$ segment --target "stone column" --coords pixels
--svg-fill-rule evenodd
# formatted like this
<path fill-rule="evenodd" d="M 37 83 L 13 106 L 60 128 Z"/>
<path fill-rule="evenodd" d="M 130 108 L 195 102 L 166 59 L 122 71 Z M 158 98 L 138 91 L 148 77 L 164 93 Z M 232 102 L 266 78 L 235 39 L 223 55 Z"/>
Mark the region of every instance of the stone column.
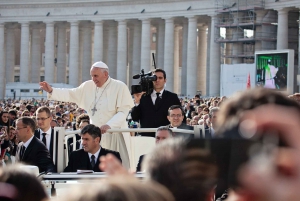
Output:
<path fill-rule="evenodd" d="M 92 35 L 91 24 L 89 23 L 84 23 L 83 26 L 83 43 L 82 50 L 83 48 L 82 66 L 82 82 L 84 82 L 91 79 L 90 74 L 90 70 L 92 63 L 92 45 L 91 47 L 92 41 Z"/>
<path fill-rule="evenodd" d="M 107 64 L 108 62 L 108 43 L 109 33 L 108 22 L 104 23 L 105 26 L 103 28 L 103 62 Z"/>
<path fill-rule="evenodd" d="M 79 55 L 79 34 L 78 21 L 71 21 L 70 24 L 70 41 L 69 66 L 69 84 L 75 86 L 73 87 L 77 87 L 80 84 L 78 80 L 79 70 L 78 65 L 79 67 L 79 59 L 78 61 Z"/>
<path fill-rule="evenodd" d="M 208 96 L 210 85 L 209 80 L 210 82 L 209 78 L 210 74 L 210 46 L 211 34 L 212 36 L 211 31 L 211 20 L 209 19 L 206 24 L 207 24 L 208 29 L 207 38 L 207 49 L 206 66 L 206 94 L 204 95 Z"/>
<path fill-rule="evenodd" d="M 207 39 L 206 32 L 207 26 L 204 24 L 200 24 L 202 25 L 198 26 L 198 61 L 197 80 L 197 90 L 202 92 L 200 93 L 202 94 L 206 94 L 206 66 L 207 48 Z"/>
<path fill-rule="evenodd" d="M 215 27 L 215 23 L 217 19 L 217 16 L 211 16 L 211 30 L 210 35 L 211 33 L 210 40 L 210 57 L 209 76 L 209 91 L 208 95 L 211 96 L 219 96 L 220 94 L 220 47 L 219 43 L 215 42 L 214 34 L 220 31 L 219 28 Z"/>
<path fill-rule="evenodd" d="M 41 50 L 40 37 L 40 30 L 41 26 L 38 24 L 34 24 L 33 23 L 32 28 L 31 53 L 31 80 L 33 83 L 37 83 L 40 82 L 40 78 L 41 58 L 41 53 L 40 48 Z M 45 75 L 46 77 L 46 72 Z"/>
<path fill-rule="evenodd" d="M 225 49 L 226 53 L 225 51 L 226 56 L 232 56 L 232 52 L 233 46 L 232 48 L 233 44 L 231 43 L 225 43 Z M 233 36 L 232 29 L 230 28 L 226 28 L 226 39 L 231 39 L 233 38 L 232 34 Z M 232 58 L 228 58 L 230 57 L 226 58 L 225 56 L 225 63 L 228 64 L 232 64 Z"/>
<path fill-rule="evenodd" d="M 84 22 L 79 23 L 79 50 L 77 51 L 79 51 L 78 55 L 79 53 L 78 62 L 78 82 L 81 83 L 82 83 L 82 75 L 83 59 L 83 29 L 82 25 Z"/>
<path fill-rule="evenodd" d="M 6 40 L 6 75 L 5 73 L 6 82 L 14 82 L 14 76 L 15 58 L 15 27 L 17 27 L 13 24 L 8 24 L 7 26 L 6 33 L 7 31 Z"/>
<path fill-rule="evenodd" d="M 197 91 L 197 43 L 197 18 L 193 16 L 188 18 L 188 33 L 187 52 L 187 80 L 188 78 L 187 85 L 187 95 L 191 97 L 195 95 Z"/>
<path fill-rule="evenodd" d="M 127 84 L 127 24 L 126 20 L 119 20 L 118 23 L 118 37 L 117 56 L 117 79 Z"/>
<path fill-rule="evenodd" d="M 101 21 L 95 21 L 94 24 L 94 52 L 93 52 L 94 54 L 93 59 L 94 57 L 94 62 L 101 61 L 103 61 L 103 22 Z"/>
<path fill-rule="evenodd" d="M 180 94 L 179 93 L 180 78 L 179 75 L 179 33 L 180 27 L 178 26 L 176 26 L 174 30 L 174 93 Z"/>
<path fill-rule="evenodd" d="M 66 75 L 67 73 L 66 68 L 67 64 L 66 57 L 67 50 L 66 41 L 66 24 L 64 23 L 60 23 L 62 24 L 58 24 L 58 37 L 57 56 L 57 83 L 66 83 Z"/>
<path fill-rule="evenodd" d="M 108 44 L 107 61 L 108 59 L 107 64 L 109 68 L 109 73 L 112 78 L 116 78 L 117 76 L 117 58 L 117 31 L 116 22 L 110 22 L 108 26 Z"/>
<path fill-rule="evenodd" d="M 140 21 L 135 21 L 134 24 L 133 42 L 133 59 L 132 74 L 135 75 L 140 73 L 141 67 L 141 25 Z M 132 82 L 132 84 L 136 85 L 137 83 L 138 85 L 139 79 L 133 79 Z"/>
<path fill-rule="evenodd" d="M 188 31 L 188 23 L 186 19 L 183 20 L 182 31 L 182 63 L 181 80 L 181 94 L 186 95 L 187 95 L 187 49 Z"/>
<path fill-rule="evenodd" d="M 149 29 L 151 28 L 150 19 L 142 19 L 142 28 L 141 45 L 141 69 L 144 69 L 145 73 L 146 73 L 151 70 L 150 69 L 151 60 L 150 49 L 151 42 L 150 39 L 151 30 Z"/>
<path fill-rule="evenodd" d="M 288 49 L 288 10 L 284 8 L 282 8 L 278 10 L 278 18 L 277 35 L 277 50 L 286 49 Z"/>
<path fill-rule="evenodd" d="M 237 42 L 232 44 L 232 55 L 234 56 L 238 56 L 243 54 L 243 43 L 239 42 Z M 241 21 L 241 17 L 242 19 L 244 17 L 244 13 L 238 12 L 239 13 L 234 13 L 232 14 L 234 18 L 233 17 L 234 21 L 233 23 L 238 25 Z M 234 31 L 233 29 L 233 39 L 236 40 L 244 37 L 244 33 L 239 29 L 237 27 Z M 232 60 L 232 64 L 238 64 L 243 62 L 243 59 L 240 57 L 234 57 L 230 60 Z"/>
<path fill-rule="evenodd" d="M 255 17 L 255 22 L 260 24 L 264 22 L 264 18 L 265 16 L 268 12 L 268 10 L 258 10 L 256 11 L 255 12 L 256 16 Z M 262 36 L 262 26 L 265 26 L 263 25 L 259 25 L 261 26 L 256 26 L 254 34 L 255 38 L 255 39 L 259 39 L 262 38 L 263 34 Z M 259 51 L 262 50 L 262 41 L 258 40 L 256 40 L 255 43 L 255 51 Z"/>
<path fill-rule="evenodd" d="M 49 82 L 50 83 L 54 83 L 54 22 L 45 22 L 46 24 L 46 32 L 45 51 L 45 81 Z"/>
<path fill-rule="evenodd" d="M 132 79 L 133 75 L 132 71 L 133 63 L 133 48 L 134 32 L 134 27 L 132 23 L 131 22 L 128 26 L 127 32 L 128 36 L 128 51 L 127 55 L 128 59 L 128 74 L 127 79 L 128 87 L 130 88 L 132 84 Z"/>
<path fill-rule="evenodd" d="M 20 61 L 20 82 L 26 82 L 28 83 L 30 79 L 29 78 L 29 71 L 30 73 L 29 64 L 29 40 L 29 22 L 22 22 L 21 27 L 21 42 Z"/>
<path fill-rule="evenodd" d="M 158 25 L 157 40 L 157 51 L 156 55 L 157 63 L 156 61 L 157 68 L 165 69 L 164 68 L 164 52 L 165 34 L 165 24 L 163 20 L 160 20 Z"/>
<path fill-rule="evenodd" d="M 167 76 L 166 89 L 172 92 L 174 91 L 174 19 L 172 18 L 169 18 L 165 19 L 165 31 L 164 56 L 164 69 L 166 73 Z"/>
<path fill-rule="evenodd" d="M 4 36 L 5 38 L 4 27 L 4 23 L 0 23 L 0 75 L 2 75 L 1 81 L 0 82 L 0 99 L 4 99 L 5 95 L 5 91 L 6 81 L 5 76 L 2 76 L 6 74 L 5 73 L 5 43 Z"/>

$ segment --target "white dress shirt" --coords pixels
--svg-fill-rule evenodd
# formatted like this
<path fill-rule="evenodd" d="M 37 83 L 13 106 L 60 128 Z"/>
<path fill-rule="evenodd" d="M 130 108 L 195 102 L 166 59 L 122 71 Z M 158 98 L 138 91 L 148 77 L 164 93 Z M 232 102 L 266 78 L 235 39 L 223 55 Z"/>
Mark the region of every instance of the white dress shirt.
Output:
<path fill-rule="evenodd" d="M 96 165 L 97 161 L 101 148 L 101 145 L 99 149 L 95 154 L 92 154 L 88 152 L 89 158 L 91 162 L 91 156 L 94 155 L 95 157 L 95 163 Z"/>
<path fill-rule="evenodd" d="M 25 152 L 25 151 L 31 142 L 34 136 L 34 134 L 30 139 L 23 143 L 23 145 L 25 148 L 23 155 Z"/>
<path fill-rule="evenodd" d="M 159 92 L 156 92 L 154 89 L 152 93 L 151 94 L 151 98 L 154 106 L 155 104 L 155 102 L 157 97 L 156 93 L 157 93 Z M 164 91 L 164 89 L 162 89 L 159 93 L 160 93 L 159 96 L 161 99 L 162 97 L 162 95 Z"/>
<path fill-rule="evenodd" d="M 52 131 L 51 127 L 45 132 L 40 129 L 39 128 L 40 136 L 39 140 L 42 141 L 43 135 L 41 134 L 46 133 L 45 137 L 46 139 L 46 147 L 50 152 L 50 148 L 51 134 L 52 134 L 51 131 Z"/>

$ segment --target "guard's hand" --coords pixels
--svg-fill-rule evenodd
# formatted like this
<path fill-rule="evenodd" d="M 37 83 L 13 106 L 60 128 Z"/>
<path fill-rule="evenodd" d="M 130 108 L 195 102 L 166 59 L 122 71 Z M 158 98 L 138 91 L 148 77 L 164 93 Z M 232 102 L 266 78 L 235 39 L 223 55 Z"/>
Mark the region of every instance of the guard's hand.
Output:
<path fill-rule="evenodd" d="M 143 92 L 134 94 L 133 93 L 134 99 L 135 104 L 140 104 L 140 100 L 143 94 L 145 94 L 145 92 Z"/>
<path fill-rule="evenodd" d="M 46 81 L 41 82 L 39 83 L 40 87 L 40 89 L 41 89 L 49 93 L 52 93 L 53 89 Z"/>
<path fill-rule="evenodd" d="M 107 130 L 112 128 L 108 125 L 103 125 L 100 127 L 101 133 L 102 134 L 106 133 Z"/>

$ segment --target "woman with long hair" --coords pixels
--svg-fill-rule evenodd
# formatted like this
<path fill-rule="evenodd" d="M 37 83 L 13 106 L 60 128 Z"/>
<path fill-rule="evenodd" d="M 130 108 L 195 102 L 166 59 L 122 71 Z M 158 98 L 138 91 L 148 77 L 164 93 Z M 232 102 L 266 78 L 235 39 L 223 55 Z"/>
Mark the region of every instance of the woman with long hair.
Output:
<path fill-rule="evenodd" d="M 3 160 L 5 155 L 6 149 L 9 145 L 8 135 L 9 131 L 9 124 L 8 111 L 1 111 L 0 114 L 0 151 L 0 166 L 2 166 Z"/>
<path fill-rule="evenodd" d="M 10 125 L 8 111 L 1 111 L 0 114 L 0 127 L 5 127 L 6 129 L 6 131 L 5 131 L 7 135 L 9 133 L 9 129 Z"/>

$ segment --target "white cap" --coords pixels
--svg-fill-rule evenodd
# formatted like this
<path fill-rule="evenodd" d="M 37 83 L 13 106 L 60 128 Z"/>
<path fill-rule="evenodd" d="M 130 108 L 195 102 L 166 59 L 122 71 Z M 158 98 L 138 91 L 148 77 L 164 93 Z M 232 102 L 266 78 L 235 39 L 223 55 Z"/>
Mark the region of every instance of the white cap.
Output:
<path fill-rule="evenodd" d="M 95 67 L 104 69 L 108 69 L 108 67 L 104 62 L 100 61 L 96 62 L 91 66 L 91 68 Z"/>

